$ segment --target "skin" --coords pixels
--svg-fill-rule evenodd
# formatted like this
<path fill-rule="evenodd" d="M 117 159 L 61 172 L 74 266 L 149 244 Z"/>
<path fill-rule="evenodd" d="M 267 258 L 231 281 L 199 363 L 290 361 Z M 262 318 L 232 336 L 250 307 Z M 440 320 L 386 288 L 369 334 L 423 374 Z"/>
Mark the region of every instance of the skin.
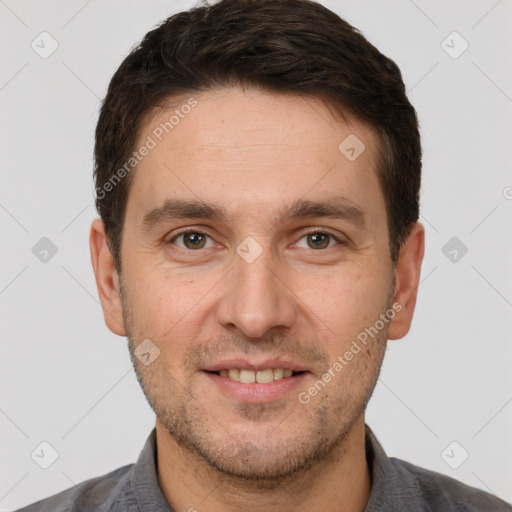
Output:
<path fill-rule="evenodd" d="M 117 274 L 100 218 L 92 223 L 90 241 L 92 262 L 107 327 L 120 336 L 128 336 L 137 377 L 156 415 L 159 484 L 168 502 L 177 511 L 264 511 L 318 510 L 363 511 L 370 495 L 371 481 L 364 448 L 364 411 L 377 380 L 388 339 L 399 339 L 408 332 L 413 316 L 424 250 L 424 228 L 419 222 L 413 225 L 394 270 L 391 263 L 385 205 L 376 172 L 376 154 L 379 140 L 373 128 L 355 118 L 336 118 L 319 99 L 269 93 L 258 89 L 225 88 L 193 95 L 199 104 L 138 164 L 133 176 L 126 211 L 121 254 L 123 275 Z M 246 403 L 225 397 L 201 370 L 208 362 L 237 357 L 263 357 L 281 356 L 302 364 L 308 371 L 297 388 L 271 403 Z M 347 220 L 318 217 L 274 222 L 278 210 L 298 199 L 318 201 L 341 194 L 365 212 L 366 224 L 359 227 Z M 228 220 L 194 219 L 170 219 L 145 232 L 140 225 L 145 213 L 162 205 L 168 197 L 223 204 L 229 215 Z M 401 304 L 401 310 L 307 405 L 299 402 L 297 394 L 308 390 L 348 349 L 359 333 L 372 326 L 392 304 Z M 355 161 L 349 161 L 337 147 L 352 132 L 367 148 Z M 133 355 L 136 347 L 147 337 L 161 350 L 159 356 L 147 367 Z M 263 250 L 256 260 L 248 264 L 235 250 L 248 235 L 254 238 Z M 141 145 L 156 126 L 169 119 L 169 112 L 158 110 L 146 119 L 139 137 Z M 201 251 L 177 231 L 186 226 L 206 235 Z M 307 232 L 313 230 L 338 236 L 313 239 Z"/>

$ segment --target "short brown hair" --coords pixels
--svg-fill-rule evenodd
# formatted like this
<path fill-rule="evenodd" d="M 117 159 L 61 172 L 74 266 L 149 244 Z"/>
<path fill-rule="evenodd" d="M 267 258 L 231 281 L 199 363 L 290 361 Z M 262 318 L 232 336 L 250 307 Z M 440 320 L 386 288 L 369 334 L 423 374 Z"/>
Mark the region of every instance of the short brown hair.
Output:
<path fill-rule="evenodd" d="M 95 135 L 95 165 L 96 207 L 105 225 L 107 237 L 117 270 L 121 271 L 121 244 L 126 206 L 132 173 L 122 173 L 127 176 L 114 182 L 115 174 L 131 158 L 144 120 L 154 107 L 169 99 L 220 87 L 239 85 L 260 87 L 268 91 L 320 98 L 336 112 L 351 114 L 375 127 L 380 139 L 378 177 L 386 203 L 391 257 L 394 264 L 397 260 L 400 248 L 409 233 L 412 224 L 418 220 L 422 154 L 417 114 L 407 98 L 400 70 L 394 62 L 379 52 L 360 32 L 327 8 L 311 0 L 222 0 L 212 5 L 206 3 L 170 17 L 148 33 L 123 61 L 111 80 L 106 97 L 102 105 Z"/>

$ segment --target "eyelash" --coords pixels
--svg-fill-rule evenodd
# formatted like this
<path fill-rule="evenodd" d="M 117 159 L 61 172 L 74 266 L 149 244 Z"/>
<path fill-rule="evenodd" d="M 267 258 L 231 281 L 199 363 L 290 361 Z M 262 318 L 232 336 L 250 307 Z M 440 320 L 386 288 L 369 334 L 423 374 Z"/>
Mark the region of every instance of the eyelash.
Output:
<path fill-rule="evenodd" d="M 323 234 L 328 236 L 335 240 L 339 245 L 345 245 L 344 241 L 335 235 L 327 231 L 317 229 L 304 233 L 299 240 L 307 236 L 312 235 L 319 234 Z M 193 228 L 189 228 L 181 231 L 174 235 L 166 244 L 173 244 L 177 238 L 185 234 L 190 233 L 199 234 L 211 238 L 208 234 Z M 181 249 L 192 252 L 199 252 L 204 249 L 199 249 L 195 250 L 186 248 L 178 247 Z M 319 249 L 318 252 L 324 251 L 333 247 L 328 247 L 324 249 Z M 314 249 L 310 249 L 314 251 Z"/>

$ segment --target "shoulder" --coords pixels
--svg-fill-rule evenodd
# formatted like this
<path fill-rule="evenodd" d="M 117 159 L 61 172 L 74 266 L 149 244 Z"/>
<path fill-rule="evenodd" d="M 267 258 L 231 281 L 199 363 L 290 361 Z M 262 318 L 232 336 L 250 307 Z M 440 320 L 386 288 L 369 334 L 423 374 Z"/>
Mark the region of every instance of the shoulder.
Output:
<path fill-rule="evenodd" d="M 129 510 L 126 506 L 129 501 L 135 499 L 131 494 L 131 480 L 134 464 L 130 464 L 116 469 L 101 476 L 89 479 L 59 493 L 36 502 L 17 510 L 16 512 L 92 512 L 111 510 Z"/>
<path fill-rule="evenodd" d="M 487 492 L 467 485 L 453 478 L 415 465 L 397 458 L 390 458 L 389 460 L 394 469 L 393 473 L 403 482 L 409 482 L 411 492 L 407 498 L 407 508 L 403 511 L 422 510 L 469 512 L 494 511 L 499 512 L 512 512 L 512 505 Z"/>

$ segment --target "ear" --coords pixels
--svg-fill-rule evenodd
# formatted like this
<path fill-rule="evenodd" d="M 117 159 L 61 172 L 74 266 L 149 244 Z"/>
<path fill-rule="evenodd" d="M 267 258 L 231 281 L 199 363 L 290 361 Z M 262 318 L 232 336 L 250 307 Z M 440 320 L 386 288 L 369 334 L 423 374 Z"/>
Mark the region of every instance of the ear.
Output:
<path fill-rule="evenodd" d="M 91 226 L 90 237 L 90 249 L 92 265 L 94 270 L 95 278 L 103 311 L 105 323 L 112 332 L 120 336 L 125 336 L 126 332 L 124 322 L 122 305 L 120 293 L 119 279 L 113 258 L 107 243 L 107 238 L 103 221 L 99 218 L 94 220 Z"/>
<path fill-rule="evenodd" d="M 399 256 L 395 272 L 395 289 L 394 293 L 393 304 L 399 304 L 401 309 L 396 308 L 396 315 L 390 323 L 388 334 L 388 339 L 399 339 L 405 336 L 409 331 L 414 313 L 420 277 L 421 267 L 424 255 L 424 237 L 425 231 L 422 223 L 415 223 L 412 227 L 409 235 L 400 250 Z"/>

